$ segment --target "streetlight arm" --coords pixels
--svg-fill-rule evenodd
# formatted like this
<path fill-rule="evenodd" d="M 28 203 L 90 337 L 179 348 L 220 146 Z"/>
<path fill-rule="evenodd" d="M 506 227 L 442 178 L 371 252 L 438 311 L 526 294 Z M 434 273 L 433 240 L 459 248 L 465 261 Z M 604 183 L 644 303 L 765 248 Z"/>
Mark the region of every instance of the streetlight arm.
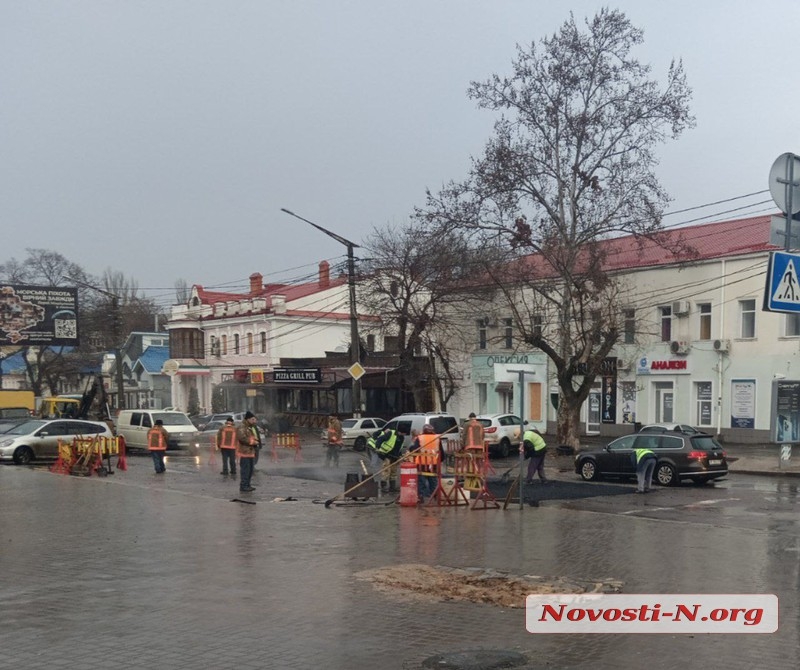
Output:
<path fill-rule="evenodd" d="M 358 247 L 360 246 L 337 234 L 332 232 L 317 224 L 309 220 L 304 218 L 285 208 L 281 208 L 281 211 L 300 220 L 305 222 L 329 236 L 350 249 Z"/>

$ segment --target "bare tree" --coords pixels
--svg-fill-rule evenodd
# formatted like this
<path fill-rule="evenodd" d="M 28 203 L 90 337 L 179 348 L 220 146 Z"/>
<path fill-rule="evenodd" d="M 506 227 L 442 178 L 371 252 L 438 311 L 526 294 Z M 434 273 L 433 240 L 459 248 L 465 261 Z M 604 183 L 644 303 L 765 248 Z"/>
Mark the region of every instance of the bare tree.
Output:
<path fill-rule="evenodd" d="M 174 285 L 176 300 L 176 304 L 185 304 L 188 302 L 190 293 L 190 287 L 186 279 L 180 278 L 175 281 Z"/>
<path fill-rule="evenodd" d="M 400 360 L 400 372 L 406 389 L 414 394 L 416 409 L 422 408 L 432 386 L 435 390 L 443 410 L 460 385 L 452 362 L 454 344 L 458 343 L 465 313 L 476 309 L 481 297 L 477 291 L 464 291 L 465 282 L 474 284 L 473 272 L 475 267 L 482 267 L 481 252 L 471 248 L 461 236 L 449 230 L 439 230 L 410 223 L 405 229 L 393 226 L 374 230 L 365 245 L 371 256 L 359 300 L 367 305 L 368 312 L 381 315 L 381 329 L 385 338 L 394 339 Z M 420 357 L 427 357 L 428 365 L 420 366 Z"/>
<path fill-rule="evenodd" d="M 691 94 L 680 62 L 671 64 L 663 86 L 650 77 L 650 67 L 631 57 L 631 49 L 643 41 L 643 34 L 620 11 L 604 9 L 581 27 L 572 15 L 554 36 L 518 50 L 511 75 L 472 83 L 468 94 L 483 108 L 501 113 L 482 156 L 474 160 L 468 177 L 461 183 L 453 182 L 436 194 L 431 194 L 419 215 L 435 227 L 447 226 L 471 233 L 476 240 L 503 241 L 513 262 L 488 274 L 516 317 L 516 328 L 524 342 L 541 349 L 550 358 L 560 390 L 557 423 L 558 441 L 578 448 L 580 410 L 620 333 L 619 285 L 608 272 L 602 241 L 621 233 L 657 238 L 668 197 L 655 176 L 655 147 L 694 124 L 689 108 Z"/>

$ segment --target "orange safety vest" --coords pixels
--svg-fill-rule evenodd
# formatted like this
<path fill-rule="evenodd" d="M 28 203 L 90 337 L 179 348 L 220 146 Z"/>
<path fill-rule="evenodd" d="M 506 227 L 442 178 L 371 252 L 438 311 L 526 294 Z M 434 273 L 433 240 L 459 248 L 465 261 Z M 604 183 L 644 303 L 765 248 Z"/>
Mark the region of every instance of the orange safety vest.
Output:
<path fill-rule="evenodd" d="M 465 426 L 464 433 L 464 449 L 475 449 L 484 447 L 484 430 L 482 425 L 476 421 L 474 424 L 471 422 Z"/>
<path fill-rule="evenodd" d="M 166 440 L 161 430 L 156 427 L 152 427 L 147 433 L 148 441 L 148 449 L 151 451 L 163 451 L 167 449 L 167 445 Z"/>
<path fill-rule="evenodd" d="M 414 462 L 418 467 L 419 474 L 426 476 L 436 476 L 440 459 L 440 442 L 439 435 L 431 434 L 421 434 L 418 438 L 420 448 L 414 456 Z"/>
<path fill-rule="evenodd" d="M 220 436 L 219 447 L 222 449 L 236 449 L 237 445 L 237 437 L 236 428 L 232 426 L 224 426 L 221 431 Z"/>

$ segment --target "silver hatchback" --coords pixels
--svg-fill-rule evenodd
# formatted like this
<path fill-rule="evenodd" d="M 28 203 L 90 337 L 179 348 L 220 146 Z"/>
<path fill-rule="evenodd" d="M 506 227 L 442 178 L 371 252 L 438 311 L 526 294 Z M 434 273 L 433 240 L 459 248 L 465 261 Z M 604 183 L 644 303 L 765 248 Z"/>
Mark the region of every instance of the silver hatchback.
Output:
<path fill-rule="evenodd" d="M 82 420 L 60 419 L 47 420 L 43 419 L 34 419 L 20 424 L 0 435 L 0 461 L 12 460 L 18 464 L 26 464 L 35 459 L 55 459 L 58 454 L 58 440 L 71 442 L 76 436 L 89 437 L 98 435 L 110 438 L 114 435 L 104 422 Z"/>

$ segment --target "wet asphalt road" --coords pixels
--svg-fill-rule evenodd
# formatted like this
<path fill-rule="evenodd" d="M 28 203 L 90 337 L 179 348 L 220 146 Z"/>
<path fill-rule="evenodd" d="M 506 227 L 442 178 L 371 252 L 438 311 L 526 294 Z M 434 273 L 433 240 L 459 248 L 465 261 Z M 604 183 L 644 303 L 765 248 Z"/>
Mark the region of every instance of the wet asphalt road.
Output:
<path fill-rule="evenodd" d="M 495 510 L 322 507 L 311 502 L 342 492 L 345 472 L 359 470 L 357 454 L 344 452 L 339 470 L 322 468 L 321 454 L 308 449 L 303 463 L 262 461 L 252 505 L 229 502 L 238 496 L 237 484 L 221 477 L 206 459 L 170 458 L 167 475 L 154 476 L 149 458 L 131 457 L 128 470 L 103 479 L 60 476 L 35 468 L 0 467 L 0 630 L 3 634 L 0 668 L 181 668 L 269 668 L 416 669 L 435 654 L 475 649 L 516 650 L 529 658 L 526 668 L 723 668 L 797 668 L 800 653 L 797 494 L 799 479 L 739 475 L 709 487 L 684 486 L 637 497 L 632 484 L 581 483 L 572 472 L 556 473 L 552 491 L 583 490 L 582 498 L 550 494 L 535 508 Z M 488 567 L 512 573 L 623 580 L 625 593 L 777 593 L 780 599 L 780 630 L 770 635 L 531 635 L 524 630 L 524 610 L 495 608 L 480 604 L 414 602 L 379 593 L 358 578 L 360 570 L 399 563 Z M 297 502 L 278 502 L 290 495 Z"/>

